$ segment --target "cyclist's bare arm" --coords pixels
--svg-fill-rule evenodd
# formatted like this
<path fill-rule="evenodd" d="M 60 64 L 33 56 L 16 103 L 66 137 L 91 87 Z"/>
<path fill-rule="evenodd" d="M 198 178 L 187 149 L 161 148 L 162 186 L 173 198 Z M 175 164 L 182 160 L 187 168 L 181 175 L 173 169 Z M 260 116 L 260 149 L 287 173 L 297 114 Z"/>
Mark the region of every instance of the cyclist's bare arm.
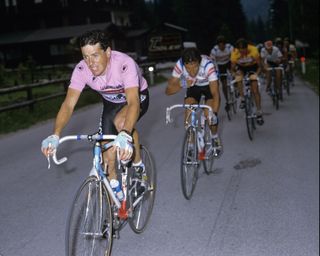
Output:
<path fill-rule="evenodd" d="M 256 61 L 257 61 L 258 68 L 257 71 L 257 75 L 259 75 L 262 71 L 262 62 L 261 57 L 258 57 Z"/>
<path fill-rule="evenodd" d="M 70 119 L 73 112 L 75 106 L 78 100 L 81 93 L 81 92 L 74 89 L 69 88 L 67 92 L 67 94 L 64 101 L 61 106 L 56 118 L 54 130 L 54 133 L 42 142 L 42 153 L 47 157 L 53 153 L 57 146 L 54 142 L 58 143 L 60 135 L 62 130 L 66 125 Z M 53 145 L 50 144 L 53 143 Z"/>
<path fill-rule="evenodd" d="M 218 113 L 220 104 L 220 96 L 219 89 L 218 80 L 214 81 L 210 81 L 209 85 L 212 96 L 214 101 L 212 106 L 213 112 Z"/>
<path fill-rule="evenodd" d="M 180 78 L 172 77 L 170 78 L 169 78 L 165 93 L 168 95 L 172 95 L 180 91 L 181 89 Z"/>
<path fill-rule="evenodd" d="M 231 62 L 231 72 L 232 76 L 235 76 L 236 72 L 236 63 L 235 62 Z"/>
<path fill-rule="evenodd" d="M 69 88 L 67 92 L 67 94 L 64 101 L 61 106 L 56 118 L 54 130 L 54 134 L 60 136 L 62 129 L 66 126 L 70 119 L 74 110 L 76 103 L 77 103 L 81 93 L 79 90 L 74 90 L 76 89 Z"/>

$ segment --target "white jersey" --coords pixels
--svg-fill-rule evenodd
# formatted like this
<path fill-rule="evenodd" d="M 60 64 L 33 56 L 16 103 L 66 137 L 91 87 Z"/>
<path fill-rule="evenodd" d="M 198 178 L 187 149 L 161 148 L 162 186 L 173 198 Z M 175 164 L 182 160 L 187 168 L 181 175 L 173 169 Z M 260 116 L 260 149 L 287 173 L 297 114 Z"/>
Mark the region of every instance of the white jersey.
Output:
<path fill-rule="evenodd" d="M 225 48 L 223 51 L 218 47 L 220 46 L 216 45 L 212 48 L 210 55 L 215 61 L 217 65 L 223 65 L 227 64 L 230 60 L 231 53 L 233 50 L 233 46 L 230 44 L 228 42 L 225 46 Z"/>
<path fill-rule="evenodd" d="M 182 61 L 181 57 L 177 62 L 172 72 L 172 76 L 180 79 L 184 78 L 188 80 L 193 80 L 194 82 L 193 84 L 197 86 L 205 86 L 209 85 L 209 82 L 218 80 L 217 73 L 216 69 L 212 61 L 209 57 L 205 55 L 201 55 L 201 60 L 199 70 L 195 78 L 190 76 L 182 62 Z"/>
<path fill-rule="evenodd" d="M 264 46 L 261 50 L 261 58 L 265 60 L 265 62 L 269 61 L 270 62 L 275 62 L 281 59 L 283 55 L 282 54 L 280 50 L 276 46 L 272 46 L 272 51 L 273 52 L 269 53 Z"/>

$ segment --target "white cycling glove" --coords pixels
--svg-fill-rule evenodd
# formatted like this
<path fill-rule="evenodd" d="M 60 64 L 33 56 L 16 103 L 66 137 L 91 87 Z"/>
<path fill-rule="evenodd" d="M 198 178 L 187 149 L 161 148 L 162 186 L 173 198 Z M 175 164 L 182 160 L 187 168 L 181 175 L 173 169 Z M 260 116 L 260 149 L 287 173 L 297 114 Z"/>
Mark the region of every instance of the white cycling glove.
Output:
<path fill-rule="evenodd" d="M 192 78 L 192 84 L 190 85 L 188 85 L 187 79 L 186 77 L 182 75 L 180 78 L 180 86 L 185 89 L 189 88 L 193 86 L 194 86 L 195 82 L 194 78 L 193 80 Z"/>
<path fill-rule="evenodd" d="M 49 148 L 49 146 L 52 151 L 56 150 L 59 144 L 59 136 L 55 135 L 51 135 L 49 136 L 45 139 L 42 141 L 41 148 L 42 152 L 45 149 Z"/>
<path fill-rule="evenodd" d="M 181 87 L 186 89 L 187 87 L 187 82 L 184 76 L 181 76 L 180 81 L 180 83 Z"/>
<path fill-rule="evenodd" d="M 133 142 L 132 136 L 130 136 L 127 132 L 123 131 L 121 131 L 117 136 L 115 140 L 114 141 L 114 146 L 120 148 L 118 149 L 126 151 L 127 156 L 129 156 L 126 158 L 130 158 L 132 156 L 133 150 L 132 142 Z"/>

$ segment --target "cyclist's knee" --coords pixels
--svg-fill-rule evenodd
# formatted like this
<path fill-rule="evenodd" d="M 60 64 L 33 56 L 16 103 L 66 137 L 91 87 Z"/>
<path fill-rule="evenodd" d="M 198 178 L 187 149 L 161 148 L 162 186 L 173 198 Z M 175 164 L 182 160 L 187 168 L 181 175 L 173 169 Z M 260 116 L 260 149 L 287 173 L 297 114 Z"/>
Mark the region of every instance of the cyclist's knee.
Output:
<path fill-rule="evenodd" d="M 197 100 L 191 97 L 187 97 L 189 98 L 185 98 L 185 104 L 196 104 L 199 102 L 195 101 Z"/>
<path fill-rule="evenodd" d="M 258 80 L 258 76 L 255 72 L 253 75 L 252 73 L 249 77 L 249 78 L 253 83 L 253 81 L 257 81 Z"/>

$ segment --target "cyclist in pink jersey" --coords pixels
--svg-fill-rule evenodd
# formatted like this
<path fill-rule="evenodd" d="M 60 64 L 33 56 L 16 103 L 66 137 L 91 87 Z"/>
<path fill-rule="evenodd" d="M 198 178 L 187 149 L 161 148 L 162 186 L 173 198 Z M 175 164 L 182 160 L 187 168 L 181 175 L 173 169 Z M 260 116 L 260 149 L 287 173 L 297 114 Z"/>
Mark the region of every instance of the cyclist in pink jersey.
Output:
<path fill-rule="evenodd" d="M 108 174 L 110 180 L 116 178 L 115 165 L 115 149 L 119 147 L 120 157 L 121 160 L 128 161 L 133 157 L 133 165 L 137 171 L 143 171 L 144 167 L 140 157 L 138 133 L 135 128 L 137 121 L 144 115 L 148 108 L 149 101 L 148 86 L 138 66 L 132 58 L 125 54 L 117 51 L 113 51 L 108 44 L 108 39 L 105 33 L 99 30 L 94 30 L 85 33 L 79 39 L 83 60 L 78 63 L 73 71 L 70 84 L 64 101 L 61 106 L 56 118 L 53 134 L 43 140 L 41 149 L 46 156 L 51 155 L 57 148 L 59 144 L 59 138 L 63 129 L 70 119 L 82 91 L 86 85 L 101 94 L 103 102 L 103 111 L 100 122 L 100 127 L 99 131 L 104 134 L 117 134 L 113 150 L 109 150 L 103 154 L 104 162 L 108 161 Z M 133 150 L 132 143 L 134 143 L 135 152 Z"/>

